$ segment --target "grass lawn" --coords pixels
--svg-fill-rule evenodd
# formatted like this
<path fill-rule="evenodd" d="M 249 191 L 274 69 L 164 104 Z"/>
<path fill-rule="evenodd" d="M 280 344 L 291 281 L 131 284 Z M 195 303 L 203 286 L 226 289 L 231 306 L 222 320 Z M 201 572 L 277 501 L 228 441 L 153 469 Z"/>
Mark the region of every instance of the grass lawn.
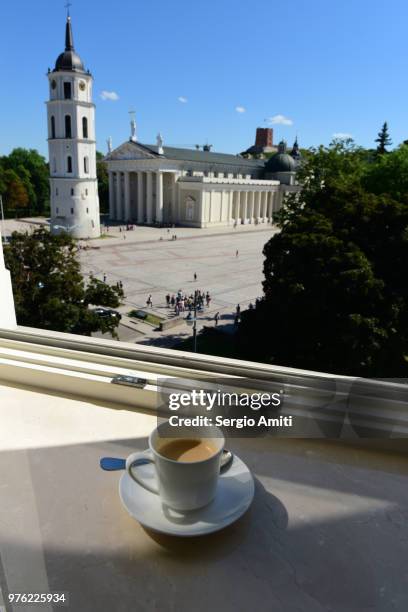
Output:
<path fill-rule="evenodd" d="M 138 319 L 157 328 L 164 319 L 153 314 L 145 311 L 141 309 L 137 310 L 131 310 L 128 314 L 129 317 Z"/>

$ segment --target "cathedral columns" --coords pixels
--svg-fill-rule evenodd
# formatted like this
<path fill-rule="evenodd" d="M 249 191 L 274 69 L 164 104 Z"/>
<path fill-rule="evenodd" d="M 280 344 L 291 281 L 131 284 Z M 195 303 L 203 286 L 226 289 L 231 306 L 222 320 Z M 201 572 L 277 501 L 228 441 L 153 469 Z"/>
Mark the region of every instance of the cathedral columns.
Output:
<path fill-rule="evenodd" d="M 263 216 L 264 222 L 267 222 L 268 220 L 268 216 L 267 211 L 268 207 L 268 203 L 270 195 L 270 192 L 265 192 L 264 203 Z"/>
<path fill-rule="evenodd" d="M 265 222 L 268 192 L 261 192 L 260 197 L 260 206 L 259 215 L 261 222 Z"/>
<path fill-rule="evenodd" d="M 159 171 L 156 174 L 156 222 L 161 223 L 163 220 L 163 173 Z"/>
<path fill-rule="evenodd" d="M 131 215 L 130 192 L 130 173 L 125 171 L 124 176 L 124 219 L 123 219 L 126 223 L 131 220 L 130 219 Z"/>
<path fill-rule="evenodd" d="M 116 220 L 123 220 L 122 211 L 122 198 L 121 173 L 117 171 L 116 176 L 116 196 L 115 200 L 116 204 Z"/>
<path fill-rule="evenodd" d="M 152 172 L 146 172 L 146 222 L 150 225 L 153 221 L 153 192 L 152 188 L 153 174 Z"/>
<path fill-rule="evenodd" d="M 172 195 L 171 216 L 171 220 L 174 224 L 178 219 L 178 213 L 179 205 L 178 207 L 177 188 L 177 178 L 175 174 L 174 174 L 172 178 Z"/>
<path fill-rule="evenodd" d="M 270 192 L 267 192 L 266 195 L 264 209 L 264 221 L 267 222 L 268 222 L 268 212 L 269 202 L 271 194 Z"/>
<path fill-rule="evenodd" d="M 242 193 L 241 191 L 240 206 L 240 213 L 241 223 L 245 223 L 247 218 L 247 209 L 248 193 L 247 191 L 243 191 Z"/>
<path fill-rule="evenodd" d="M 271 192 L 268 204 L 268 213 L 267 211 L 268 222 L 271 222 L 274 209 L 274 202 L 276 193 L 275 192 Z"/>
<path fill-rule="evenodd" d="M 110 215 L 109 215 L 112 220 L 116 220 L 116 206 L 115 197 L 114 178 L 114 174 L 113 172 L 109 172 L 109 211 Z"/>
<path fill-rule="evenodd" d="M 144 223 L 145 219 L 144 212 L 143 189 L 143 172 L 137 172 L 137 223 L 140 224 Z"/>
<path fill-rule="evenodd" d="M 234 212 L 233 213 L 234 201 L 234 190 L 233 192 L 232 190 L 228 192 L 228 206 L 227 221 L 229 225 L 233 220 L 233 216 Z"/>
<path fill-rule="evenodd" d="M 254 215 L 255 221 L 257 224 L 260 220 L 260 214 L 261 198 L 263 194 L 263 192 L 255 192 Z"/>
<path fill-rule="evenodd" d="M 247 208 L 246 221 L 247 223 L 251 223 L 253 222 L 254 210 L 254 195 L 255 195 L 253 191 L 249 192 L 248 193 L 248 201 Z"/>
<path fill-rule="evenodd" d="M 232 219 L 237 225 L 239 222 L 239 200 L 241 193 L 238 191 L 233 191 L 232 194 Z"/>

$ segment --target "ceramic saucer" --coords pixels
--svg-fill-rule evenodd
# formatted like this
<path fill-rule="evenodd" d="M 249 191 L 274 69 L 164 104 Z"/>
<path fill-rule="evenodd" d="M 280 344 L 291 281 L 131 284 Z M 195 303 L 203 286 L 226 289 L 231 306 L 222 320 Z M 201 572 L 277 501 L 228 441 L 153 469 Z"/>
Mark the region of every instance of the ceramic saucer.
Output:
<path fill-rule="evenodd" d="M 240 458 L 235 455 L 230 469 L 220 475 L 215 499 L 208 505 L 200 509 L 184 513 L 173 510 L 163 505 L 159 496 L 150 492 L 137 483 L 125 472 L 121 477 L 119 485 L 119 493 L 122 503 L 130 515 L 145 527 L 164 534 L 187 537 L 204 535 L 220 530 L 234 522 L 244 514 L 251 504 L 254 494 L 254 482 L 250 471 Z M 155 467 L 151 464 L 137 466 L 143 477 L 155 480 Z"/>

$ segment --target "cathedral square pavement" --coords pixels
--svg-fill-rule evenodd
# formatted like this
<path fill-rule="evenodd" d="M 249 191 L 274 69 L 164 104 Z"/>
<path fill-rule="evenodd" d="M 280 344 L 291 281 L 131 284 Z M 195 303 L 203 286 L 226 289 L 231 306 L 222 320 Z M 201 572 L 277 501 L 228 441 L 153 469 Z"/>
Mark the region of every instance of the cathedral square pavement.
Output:
<path fill-rule="evenodd" d="M 263 267 L 263 246 L 276 230 L 268 225 L 264 228 L 248 228 L 226 231 L 207 230 L 190 228 L 162 229 L 138 227 L 133 231 L 119 233 L 118 228 L 110 228 L 109 238 L 88 242 L 91 247 L 100 246 L 81 251 L 82 268 L 85 274 L 92 274 L 102 280 L 106 273 L 106 282 L 111 283 L 122 281 L 126 297 L 125 304 L 118 309 L 124 314 L 133 308 L 145 308 L 148 295 L 152 295 L 154 313 L 167 318 L 170 312 L 165 303 L 166 294 L 176 294 L 179 289 L 189 295 L 198 289 L 210 292 L 212 299 L 210 307 L 199 316 L 198 329 L 209 324 L 214 326 L 213 315 L 219 310 L 221 318 L 219 326 L 232 323 L 232 317 L 238 302 L 243 310 L 262 293 Z M 165 332 L 156 331 L 142 323 L 143 339 L 136 334 L 133 341 L 152 343 L 171 346 L 174 342 L 190 335 L 192 330 L 184 323 Z M 120 338 L 129 341 L 132 335 L 122 329 Z M 177 240 L 170 240 L 173 233 L 177 234 Z M 194 283 L 194 273 L 198 275 Z M 130 323 L 123 319 L 124 324 Z"/>

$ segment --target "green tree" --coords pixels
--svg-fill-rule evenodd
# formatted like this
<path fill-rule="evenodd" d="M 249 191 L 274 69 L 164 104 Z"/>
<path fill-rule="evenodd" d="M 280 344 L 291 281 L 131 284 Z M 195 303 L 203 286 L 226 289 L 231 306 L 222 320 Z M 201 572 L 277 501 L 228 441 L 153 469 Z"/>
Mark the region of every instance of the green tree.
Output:
<path fill-rule="evenodd" d="M 105 306 L 114 308 L 118 306 L 123 295 L 123 291 L 117 287 L 108 285 L 92 277 L 87 284 L 81 274 L 76 243 L 68 234 L 52 235 L 45 229 L 40 228 L 31 233 L 13 233 L 10 242 L 4 249 L 6 264 L 11 273 L 17 318 L 20 325 L 86 335 L 96 331 L 109 332 L 115 337 L 118 323 L 116 318 L 100 318 L 93 313 L 89 305 Z"/>
<path fill-rule="evenodd" d="M 397 199 L 403 199 L 408 192 L 408 143 L 407 143 L 390 152 L 386 155 L 379 156 L 375 163 L 370 164 L 366 169 L 365 175 L 363 183 L 367 190 L 377 194 L 388 194 Z"/>
<path fill-rule="evenodd" d="M 281 232 L 273 236 L 264 249 L 264 296 L 257 308 L 243 313 L 237 339 L 241 356 L 288 366 L 352 375 L 397 376 L 407 372 L 405 356 L 408 352 L 408 287 L 405 279 L 408 260 L 408 198 L 398 201 L 387 195 L 367 192 L 362 183 L 367 171 L 366 155 L 353 147 L 333 143 L 329 149 L 320 148 L 302 170 L 305 184 L 301 194 L 291 195 L 278 216 Z"/>
<path fill-rule="evenodd" d="M 6 209 L 12 209 L 23 208 L 27 206 L 29 199 L 26 187 L 24 183 L 15 171 L 11 170 L 7 170 L 3 172 L 2 181 L 3 183 L 4 205 Z"/>
<path fill-rule="evenodd" d="M 97 167 L 98 189 L 100 205 L 100 209 L 102 213 L 109 213 L 109 179 L 106 164 L 103 160 L 105 156 L 101 153 L 97 151 Z"/>
<path fill-rule="evenodd" d="M 26 190 L 29 196 L 29 206 L 33 211 L 34 214 L 39 214 L 45 212 L 49 204 L 49 170 L 48 165 L 44 157 L 39 154 L 35 149 L 15 148 L 9 155 L 2 158 L 2 164 L 5 169 L 13 170 L 25 184 Z"/>
<path fill-rule="evenodd" d="M 378 154 L 382 155 L 388 152 L 387 147 L 393 144 L 388 131 L 388 125 L 385 121 L 375 141 L 378 143 L 377 150 Z"/>

